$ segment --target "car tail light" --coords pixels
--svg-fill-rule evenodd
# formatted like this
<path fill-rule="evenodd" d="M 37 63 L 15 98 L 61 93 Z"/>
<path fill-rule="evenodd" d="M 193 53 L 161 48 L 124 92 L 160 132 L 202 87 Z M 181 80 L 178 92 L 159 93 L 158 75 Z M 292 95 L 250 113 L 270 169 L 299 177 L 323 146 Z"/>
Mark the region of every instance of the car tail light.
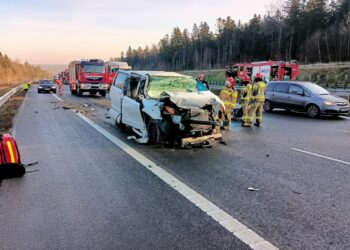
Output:
<path fill-rule="evenodd" d="M 172 115 L 175 115 L 176 113 L 175 109 L 171 107 L 167 106 L 164 107 L 164 108 L 166 112 Z"/>

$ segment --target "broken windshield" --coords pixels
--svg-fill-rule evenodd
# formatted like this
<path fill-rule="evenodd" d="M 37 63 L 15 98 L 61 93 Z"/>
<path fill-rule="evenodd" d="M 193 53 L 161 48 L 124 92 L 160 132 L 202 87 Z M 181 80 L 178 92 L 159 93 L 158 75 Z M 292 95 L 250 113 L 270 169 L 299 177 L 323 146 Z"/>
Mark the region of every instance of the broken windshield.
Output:
<path fill-rule="evenodd" d="M 184 76 L 152 76 L 150 80 L 150 82 L 147 89 L 148 94 L 151 98 L 158 99 L 159 99 L 162 93 L 166 91 L 169 92 L 177 93 L 186 92 L 195 92 L 196 90 L 196 82 L 193 78 Z"/>

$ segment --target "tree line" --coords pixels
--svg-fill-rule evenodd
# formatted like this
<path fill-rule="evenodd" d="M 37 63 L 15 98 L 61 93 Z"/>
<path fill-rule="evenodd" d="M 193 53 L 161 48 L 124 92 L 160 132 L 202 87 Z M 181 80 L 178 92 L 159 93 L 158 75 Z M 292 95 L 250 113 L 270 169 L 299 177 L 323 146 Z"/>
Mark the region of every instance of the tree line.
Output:
<path fill-rule="evenodd" d="M 10 59 L 7 55 L 0 52 L 0 85 L 9 85 L 26 81 L 31 81 L 41 79 L 46 79 L 50 77 L 50 73 L 47 72 L 41 69 L 40 67 L 31 65 L 27 62 L 23 63 L 23 64 L 18 61 Z"/>
<path fill-rule="evenodd" d="M 126 53 L 122 52 L 120 58 L 113 58 L 126 61 L 136 69 L 150 69 L 178 71 L 183 70 L 221 68 L 225 65 L 233 63 L 266 60 L 295 60 L 305 64 L 350 61 L 350 0 L 288 0 L 270 6 L 268 12 L 263 16 L 255 14 L 247 23 L 237 22 L 231 17 L 217 19 L 215 31 L 211 30 L 207 23 L 194 24 L 191 32 L 187 29 L 182 30 L 176 26 L 170 35 L 166 34 L 158 43 L 150 46 L 134 48 L 129 47 Z"/>

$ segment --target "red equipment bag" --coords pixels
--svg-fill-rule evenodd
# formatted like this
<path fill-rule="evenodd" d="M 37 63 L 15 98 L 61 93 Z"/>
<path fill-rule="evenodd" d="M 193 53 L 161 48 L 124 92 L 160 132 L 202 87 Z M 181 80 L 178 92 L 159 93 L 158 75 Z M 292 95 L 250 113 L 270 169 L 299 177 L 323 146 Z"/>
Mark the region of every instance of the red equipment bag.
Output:
<path fill-rule="evenodd" d="M 21 164 L 20 156 L 17 144 L 14 138 L 9 134 L 4 134 L 0 139 L 0 165 L 3 164 Z"/>
<path fill-rule="evenodd" d="M 25 172 L 25 168 L 23 164 L 21 162 L 20 155 L 17 144 L 15 140 L 10 134 L 6 134 L 2 135 L 0 133 L 0 181 L 1 179 L 24 176 Z"/>

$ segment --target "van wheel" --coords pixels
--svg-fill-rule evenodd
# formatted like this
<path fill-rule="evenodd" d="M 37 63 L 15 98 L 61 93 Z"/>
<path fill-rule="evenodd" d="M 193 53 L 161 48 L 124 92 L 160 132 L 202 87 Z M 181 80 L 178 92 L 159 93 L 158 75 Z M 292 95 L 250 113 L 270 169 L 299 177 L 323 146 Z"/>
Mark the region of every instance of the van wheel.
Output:
<path fill-rule="evenodd" d="M 265 101 L 264 105 L 263 106 L 264 111 L 269 112 L 271 112 L 273 109 L 272 103 L 269 101 Z"/>
<path fill-rule="evenodd" d="M 148 124 L 147 130 L 149 139 L 148 143 L 151 144 L 158 144 L 161 140 L 161 132 L 157 124 L 151 121 Z"/>
<path fill-rule="evenodd" d="M 320 114 L 320 110 L 317 105 L 312 104 L 308 106 L 307 109 L 307 115 L 311 118 L 315 118 L 319 116 Z"/>

